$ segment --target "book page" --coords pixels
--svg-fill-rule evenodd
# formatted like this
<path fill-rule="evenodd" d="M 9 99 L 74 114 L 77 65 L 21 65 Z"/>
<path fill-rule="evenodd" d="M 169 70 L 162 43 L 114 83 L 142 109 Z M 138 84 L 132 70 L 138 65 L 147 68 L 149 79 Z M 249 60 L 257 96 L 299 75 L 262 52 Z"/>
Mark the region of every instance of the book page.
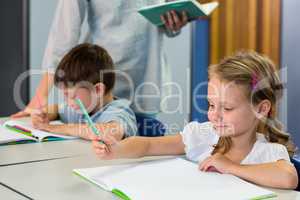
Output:
<path fill-rule="evenodd" d="M 66 139 L 73 139 L 77 137 L 75 137 L 69 136 L 57 134 L 55 134 L 45 131 L 40 130 L 33 128 L 33 127 L 30 121 L 24 121 L 14 120 L 10 120 L 6 122 L 3 124 L 7 124 L 12 126 L 16 125 L 31 131 L 32 135 L 38 137 L 39 141 L 40 141 L 47 137 L 54 137 Z M 64 124 L 58 121 L 54 121 L 49 124 Z"/>
<path fill-rule="evenodd" d="M 8 130 L 8 129 L 2 126 L 0 126 L 0 144 L 3 144 L 11 142 L 15 142 L 27 140 L 30 141 L 37 140 L 33 138 L 28 136 L 24 135 L 23 134 Z"/>
<path fill-rule="evenodd" d="M 73 170 L 74 173 L 84 178 L 88 178 L 89 181 L 101 187 L 105 190 L 112 191 L 114 188 L 112 184 L 111 185 L 110 177 L 112 174 L 116 174 L 121 173 L 125 170 L 129 169 L 137 165 L 138 164 L 130 164 L 126 165 L 123 165 L 107 166 L 96 168 L 76 169 Z"/>
<path fill-rule="evenodd" d="M 182 200 L 183 199 L 223 199 L 240 200 L 249 199 L 271 195 L 272 197 L 274 193 L 242 180 L 234 176 L 210 172 L 202 172 L 198 170 L 198 165 L 180 158 L 179 158 L 162 161 L 153 161 L 133 166 L 119 173 L 107 174 L 105 178 L 105 181 L 109 182 L 113 187 L 119 189 L 132 199 L 141 199 L 145 200 L 162 199 Z M 89 174 L 90 178 L 97 182 L 104 181 L 101 177 L 95 179 L 96 176 Z M 102 170 L 100 166 L 95 172 L 100 173 Z"/>
<path fill-rule="evenodd" d="M 210 15 L 210 13 L 216 9 L 217 6 L 218 8 L 218 2 L 214 2 L 210 3 L 202 4 L 200 5 L 202 10 L 206 15 Z"/>

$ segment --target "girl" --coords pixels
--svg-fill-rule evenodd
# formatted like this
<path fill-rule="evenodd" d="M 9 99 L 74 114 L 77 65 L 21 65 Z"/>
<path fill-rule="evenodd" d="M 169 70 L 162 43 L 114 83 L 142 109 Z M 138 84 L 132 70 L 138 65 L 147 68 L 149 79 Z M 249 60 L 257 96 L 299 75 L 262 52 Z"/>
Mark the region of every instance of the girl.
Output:
<path fill-rule="evenodd" d="M 199 169 L 203 171 L 216 170 L 222 173 L 231 174 L 260 185 L 271 187 L 290 189 L 296 188 L 298 180 L 297 173 L 289 158 L 293 153 L 294 149 L 289 140 L 289 136 L 280 130 L 279 123 L 275 118 L 276 114 L 276 104 L 281 96 L 283 86 L 275 72 L 275 68 L 270 60 L 253 52 L 241 52 L 232 57 L 226 58 L 217 65 L 210 66 L 209 70 L 208 99 L 209 105 L 208 116 L 209 122 L 204 123 L 192 122 L 186 125 L 182 132 L 172 136 L 152 138 L 140 137 L 131 137 L 119 143 L 115 143 L 107 136 L 99 138 L 94 138 L 93 145 L 96 154 L 102 159 L 127 158 L 134 158 L 152 155 L 177 155 L 185 153 L 188 159 L 199 163 Z M 108 146 L 98 143 L 97 139 L 104 140 Z"/>

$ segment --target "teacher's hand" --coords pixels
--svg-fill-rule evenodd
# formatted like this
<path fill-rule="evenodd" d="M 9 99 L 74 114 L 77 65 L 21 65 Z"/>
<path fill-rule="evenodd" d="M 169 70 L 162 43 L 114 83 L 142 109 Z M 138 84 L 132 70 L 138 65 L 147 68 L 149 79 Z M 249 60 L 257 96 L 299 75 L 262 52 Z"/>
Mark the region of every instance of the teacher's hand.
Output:
<path fill-rule="evenodd" d="M 11 115 L 10 117 L 13 118 L 17 118 L 28 117 L 42 105 L 48 106 L 47 105 L 47 98 L 39 98 L 37 93 L 32 99 L 28 105 L 27 105 L 25 109 L 20 111 L 16 113 Z"/>
<path fill-rule="evenodd" d="M 36 107 L 33 105 L 36 105 L 32 102 L 30 102 L 26 107 L 26 108 L 16 113 L 11 115 L 10 117 L 13 118 L 17 118 L 28 117 L 32 114 L 34 109 L 32 108 Z"/>
<path fill-rule="evenodd" d="M 182 27 L 186 25 L 188 23 L 188 19 L 187 14 L 184 10 L 180 15 L 176 13 L 177 12 L 173 10 L 168 12 L 164 15 L 161 15 L 161 19 L 165 26 L 165 27 L 171 31 L 176 32 L 180 31 Z"/>

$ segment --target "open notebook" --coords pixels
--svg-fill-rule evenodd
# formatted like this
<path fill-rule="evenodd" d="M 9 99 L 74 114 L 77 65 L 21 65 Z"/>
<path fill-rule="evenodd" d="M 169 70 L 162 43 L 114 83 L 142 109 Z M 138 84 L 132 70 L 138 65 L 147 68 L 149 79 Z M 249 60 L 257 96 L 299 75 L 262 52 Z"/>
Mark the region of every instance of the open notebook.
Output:
<path fill-rule="evenodd" d="M 214 2 L 203 4 L 201 4 L 195 0 L 177 0 L 175 1 L 167 2 L 159 4 L 143 7 L 137 11 L 152 23 L 157 26 L 160 26 L 164 24 L 161 20 L 160 16 L 166 14 L 166 12 L 173 10 L 179 13 L 186 12 L 188 17 L 188 20 L 192 20 L 202 16 L 207 16 L 218 6 L 218 2 Z"/>
<path fill-rule="evenodd" d="M 67 136 L 63 135 L 53 134 L 49 132 L 38 130 L 33 128 L 30 122 L 15 120 L 10 120 L 5 122 L 1 127 L 0 125 L 0 144 L 13 144 L 18 143 L 39 142 L 52 141 L 70 139 L 75 139 L 76 137 Z M 51 124 L 63 124 L 59 121 L 53 121 L 55 122 L 51 122 Z"/>
<path fill-rule="evenodd" d="M 170 199 L 174 200 L 191 199 L 210 199 L 214 200 L 225 199 L 235 200 L 256 199 L 263 199 L 277 196 L 273 192 L 247 182 L 237 177 L 230 175 L 211 172 L 202 172 L 198 170 L 198 165 L 181 158 L 165 160 L 144 162 L 144 163 L 110 166 L 82 169 L 74 169 L 73 172 L 83 178 L 99 186 L 105 190 L 110 191 L 125 200 L 160 200 Z"/>

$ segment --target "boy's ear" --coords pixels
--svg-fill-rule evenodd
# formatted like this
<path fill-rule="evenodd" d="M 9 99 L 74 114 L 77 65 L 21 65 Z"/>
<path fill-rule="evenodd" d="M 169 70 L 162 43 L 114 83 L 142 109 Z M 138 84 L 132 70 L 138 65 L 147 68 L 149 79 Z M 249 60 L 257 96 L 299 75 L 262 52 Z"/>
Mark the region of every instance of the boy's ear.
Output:
<path fill-rule="evenodd" d="M 105 95 L 105 90 L 106 88 L 104 84 L 102 83 L 98 83 L 94 85 L 95 90 L 98 95 L 103 96 Z"/>
<path fill-rule="evenodd" d="M 268 117 L 268 115 L 271 109 L 271 105 L 272 106 L 270 101 L 268 100 L 264 100 L 258 104 L 257 108 L 257 112 L 258 116 L 256 116 L 260 119 Z"/>

